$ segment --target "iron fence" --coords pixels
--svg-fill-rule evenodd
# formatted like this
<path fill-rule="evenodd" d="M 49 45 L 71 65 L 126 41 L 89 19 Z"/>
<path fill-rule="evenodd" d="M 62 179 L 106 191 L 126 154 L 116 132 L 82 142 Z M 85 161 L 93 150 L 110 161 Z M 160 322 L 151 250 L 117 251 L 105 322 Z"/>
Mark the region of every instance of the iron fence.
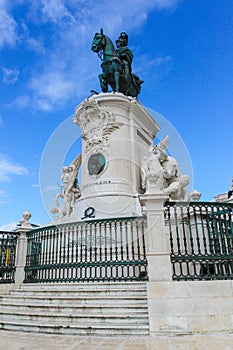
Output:
<path fill-rule="evenodd" d="M 13 232 L 10 232 L 0 231 L 0 283 L 14 283 L 15 275 L 15 260 L 16 252 L 17 238 L 17 234 Z"/>
<path fill-rule="evenodd" d="M 165 202 L 165 221 L 170 238 L 171 256 L 171 260 L 173 271 L 173 280 L 198 280 L 221 279 L 233 279 L 233 273 L 233 205 L 224 203 L 204 202 L 178 203 L 180 202 Z"/>
<path fill-rule="evenodd" d="M 140 217 L 134 218 L 125 218 L 89 221 L 63 224 L 36 229 L 28 233 L 27 252 L 24 283 L 35 282 L 59 282 L 92 281 L 141 280 L 147 280 L 147 262 L 145 249 L 144 226 L 144 219 Z"/>

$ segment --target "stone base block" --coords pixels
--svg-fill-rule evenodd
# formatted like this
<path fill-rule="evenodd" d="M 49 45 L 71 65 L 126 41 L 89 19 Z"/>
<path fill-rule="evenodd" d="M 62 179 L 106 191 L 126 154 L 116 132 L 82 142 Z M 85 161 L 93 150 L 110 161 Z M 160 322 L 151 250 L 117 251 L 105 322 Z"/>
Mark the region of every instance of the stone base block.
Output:
<path fill-rule="evenodd" d="M 71 221 L 77 221 L 87 219 L 94 219 L 113 218 L 124 217 L 141 216 L 141 208 L 138 197 L 125 193 L 117 193 L 119 194 L 114 193 L 102 193 L 101 196 L 95 195 L 91 195 L 85 198 L 81 198 L 76 202 L 74 207 L 73 212 L 70 218 Z M 87 209 L 92 208 L 94 209 Z"/>
<path fill-rule="evenodd" d="M 171 280 L 172 273 L 171 271 L 171 267 L 170 256 L 168 255 L 151 255 L 147 254 L 148 266 L 148 274 L 150 281 L 166 281 Z"/>
<path fill-rule="evenodd" d="M 149 314 L 150 334 L 157 334 L 161 335 L 172 334 L 184 334 L 224 332 L 231 332 L 233 328 L 233 296 L 232 281 L 190 281 L 174 282 L 148 282 L 148 306 Z"/>

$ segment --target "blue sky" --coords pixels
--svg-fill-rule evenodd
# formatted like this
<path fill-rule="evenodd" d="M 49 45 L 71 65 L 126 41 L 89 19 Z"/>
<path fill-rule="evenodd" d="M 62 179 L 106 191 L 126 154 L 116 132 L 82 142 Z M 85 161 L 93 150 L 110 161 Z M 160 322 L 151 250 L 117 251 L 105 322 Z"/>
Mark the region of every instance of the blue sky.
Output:
<path fill-rule="evenodd" d="M 233 175 L 232 151 L 233 147 L 233 123 L 232 119 L 233 103 L 232 93 L 233 81 L 232 67 L 233 63 L 232 29 L 233 17 L 233 2 L 229 0 L 132 0 L 117 2 L 113 1 L 71 0 L 0 0 L 0 211 L 0 228 L 8 228 L 8 224 L 18 222 L 26 209 L 31 210 L 33 223 L 44 224 L 49 221 L 40 192 L 39 179 L 41 158 L 47 143 L 56 128 L 68 132 L 65 137 L 70 138 L 71 156 L 61 155 L 62 161 L 67 162 L 80 151 L 80 132 L 76 126 L 71 126 L 70 120 L 76 106 L 84 99 L 89 96 L 92 89 L 100 91 L 97 77 L 100 71 L 98 56 L 90 50 L 93 35 L 102 28 L 114 41 L 122 30 L 129 34 L 129 46 L 134 52 L 133 69 L 144 81 L 139 99 L 144 106 L 160 113 L 170 125 L 178 132 L 188 151 L 192 162 L 192 186 L 202 192 L 202 200 L 210 201 L 216 195 L 227 191 Z M 57 169 L 54 173 L 54 187 L 58 186 L 60 175 Z M 59 154 L 59 148 L 53 151 Z M 185 165 L 181 172 L 186 172 Z M 78 141 L 73 144 L 77 135 Z"/>

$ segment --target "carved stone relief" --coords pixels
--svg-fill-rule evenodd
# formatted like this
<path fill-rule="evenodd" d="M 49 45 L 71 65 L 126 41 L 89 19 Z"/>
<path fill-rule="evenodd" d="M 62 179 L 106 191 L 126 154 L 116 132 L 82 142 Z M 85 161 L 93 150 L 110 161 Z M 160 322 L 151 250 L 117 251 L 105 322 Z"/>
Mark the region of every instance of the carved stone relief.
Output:
<path fill-rule="evenodd" d="M 98 146 L 105 147 L 109 146 L 107 142 L 111 133 L 119 128 L 122 124 L 115 121 L 115 118 L 111 110 L 104 107 L 100 107 L 97 101 L 89 99 L 86 99 L 81 105 L 76 112 L 75 118 L 74 122 L 79 125 L 82 131 L 82 135 L 83 139 L 86 143 L 85 151 L 88 151 L 93 148 Z"/>

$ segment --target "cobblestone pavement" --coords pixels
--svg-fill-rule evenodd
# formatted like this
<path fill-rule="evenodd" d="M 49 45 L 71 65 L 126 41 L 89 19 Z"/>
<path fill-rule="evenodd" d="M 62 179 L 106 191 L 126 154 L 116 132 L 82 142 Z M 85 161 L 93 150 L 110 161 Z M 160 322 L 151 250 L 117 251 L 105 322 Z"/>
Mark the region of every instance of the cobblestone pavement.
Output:
<path fill-rule="evenodd" d="M 160 336 L 125 336 L 113 337 L 79 336 L 52 335 L 44 334 L 14 332 L 0 331 L 0 350 L 209 350 L 233 350 L 233 334 L 195 335 L 173 336 L 162 337 Z"/>

